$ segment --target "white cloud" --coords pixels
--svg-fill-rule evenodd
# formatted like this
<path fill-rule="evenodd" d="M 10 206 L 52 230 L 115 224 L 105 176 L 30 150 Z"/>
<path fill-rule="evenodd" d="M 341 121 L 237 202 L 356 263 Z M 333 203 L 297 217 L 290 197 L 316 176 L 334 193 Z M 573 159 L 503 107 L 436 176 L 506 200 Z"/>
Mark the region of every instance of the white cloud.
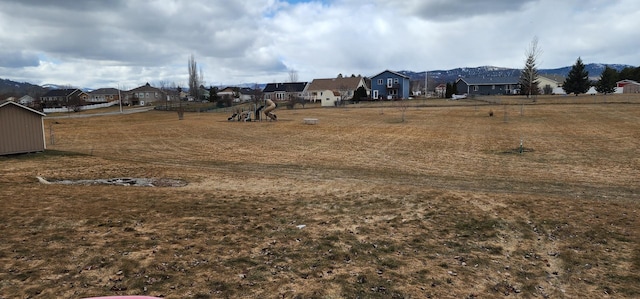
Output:
<path fill-rule="evenodd" d="M 293 1 L 287 2 L 275 0 L 213 1 L 200 0 L 82 1 L 4 0 L 0 16 L 0 71 L 4 77 L 41 84 L 50 83 L 92 87 L 122 83 L 130 86 L 161 81 L 186 84 L 188 56 L 194 54 L 208 84 L 226 84 L 285 81 L 289 69 L 297 70 L 301 80 L 352 74 L 373 75 L 385 69 L 418 71 L 482 65 L 521 67 L 524 62 L 525 50 L 533 37 L 538 36 L 542 53 L 539 67 L 548 68 L 571 65 L 579 55 L 586 62 L 640 64 L 640 57 L 635 54 L 640 42 L 634 35 L 634 29 L 640 27 L 640 7 L 632 0 L 606 1 L 602 0 L 570 1 L 534 0 L 519 1 L 413 0 L 401 1 L 375 0 Z"/>

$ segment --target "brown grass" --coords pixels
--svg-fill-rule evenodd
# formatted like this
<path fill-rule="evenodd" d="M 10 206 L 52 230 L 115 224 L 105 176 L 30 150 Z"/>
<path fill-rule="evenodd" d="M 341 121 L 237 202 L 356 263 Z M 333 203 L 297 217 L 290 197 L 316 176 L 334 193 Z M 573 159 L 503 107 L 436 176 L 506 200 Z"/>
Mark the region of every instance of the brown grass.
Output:
<path fill-rule="evenodd" d="M 484 98 L 464 101 L 414 100 L 402 119 L 402 108 L 393 103 L 365 103 L 339 108 L 277 109 L 279 122 L 227 123 L 228 113 L 189 113 L 180 121 L 174 111 L 84 118 L 46 119 L 47 138 L 51 127 L 56 142 L 44 153 L 0 158 L 0 298 L 78 298 L 102 295 L 141 294 L 171 298 L 461 298 L 490 297 L 591 298 L 640 296 L 640 214 L 640 155 L 640 98 L 613 94 L 607 97 L 539 97 L 537 101 L 509 98 Z M 189 181 L 187 187 L 147 187 L 51 185 L 39 184 L 36 175 L 55 181 L 123 177 L 171 178 Z M 302 118 L 319 118 L 319 125 L 304 125 Z M 525 152 L 518 151 L 522 139 Z"/>

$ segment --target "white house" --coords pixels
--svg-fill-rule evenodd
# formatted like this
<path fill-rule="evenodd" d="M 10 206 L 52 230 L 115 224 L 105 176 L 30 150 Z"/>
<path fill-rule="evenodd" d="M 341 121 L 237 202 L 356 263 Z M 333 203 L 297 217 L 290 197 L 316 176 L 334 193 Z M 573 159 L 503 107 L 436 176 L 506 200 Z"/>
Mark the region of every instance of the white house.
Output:
<path fill-rule="evenodd" d="M 307 85 L 304 92 L 305 98 L 312 102 L 321 101 L 321 106 L 328 107 L 336 106 L 339 102 L 352 99 L 356 90 L 361 87 L 364 87 L 368 94 L 370 93 L 363 77 L 359 76 L 344 77 L 339 76 L 336 78 L 314 79 L 311 83 Z"/>
<path fill-rule="evenodd" d="M 552 94 L 566 94 L 563 89 L 563 85 L 564 79 L 562 76 L 554 75 L 538 75 L 538 87 L 543 94 L 546 86 L 550 86 Z"/>

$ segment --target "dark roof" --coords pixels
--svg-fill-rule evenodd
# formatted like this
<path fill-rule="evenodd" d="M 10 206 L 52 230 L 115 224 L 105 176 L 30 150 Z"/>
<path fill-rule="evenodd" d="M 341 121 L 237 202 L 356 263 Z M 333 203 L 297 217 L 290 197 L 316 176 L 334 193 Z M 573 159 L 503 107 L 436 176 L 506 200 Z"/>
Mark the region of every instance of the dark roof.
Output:
<path fill-rule="evenodd" d="M 119 92 L 119 90 L 115 88 L 101 88 L 90 92 L 89 94 L 94 94 L 92 95 L 100 94 L 111 95 L 118 94 Z"/>
<path fill-rule="evenodd" d="M 457 81 L 463 80 L 467 85 L 497 85 L 514 84 L 518 84 L 519 80 L 519 77 L 474 77 L 470 78 L 459 78 Z"/>
<path fill-rule="evenodd" d="M 78 89 L 52 89 L 54 90 L 50 90 L 41 97 L 64 97 L 68 96 Z"/>
<path fill-rule="evenodd" d="M 406 75 L 396 72 L 388 70 L 384 70 L 386 71 L 380 72 L 380 73 L 376 75 L 371 77 L 372 79 L 385 73 L 388 72 L 397 76 L 402 77 L 408 79 L 410 79 L 410 77 Z"/>
<path fill-rule="evenodd" d="M 294 82 L 290 83 L 268 83 L 262 91 L 266 93 L 275 92 L 281 91 L 282 92 L 303 92 L 307 83 L 308 82 Z"/>
<path fill-rule="evenodd" d="M 244 87 L 240 89 L 240 92 L 241 94 L 250 95 L 254 94 L 254 90 L 255 89 Z"/>

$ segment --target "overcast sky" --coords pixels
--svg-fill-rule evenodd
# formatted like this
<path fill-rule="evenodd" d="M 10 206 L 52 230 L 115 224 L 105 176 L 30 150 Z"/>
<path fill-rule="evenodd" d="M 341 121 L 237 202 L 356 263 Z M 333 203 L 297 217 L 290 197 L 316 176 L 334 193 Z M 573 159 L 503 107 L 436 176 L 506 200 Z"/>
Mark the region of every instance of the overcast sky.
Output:
<path fill-rule="evenodd" d="M 132 88 L 145 83 L 157 84 L 162 81 L 184 86 L 188 83 L 188 58 L 193 54 L 207 85 L 227 85 L 258 82 L 263 83 L 289 81 L 289 70 L 296 70 L 300 81 L 354 74 L 372 76 L 386 69 L 421 71 L 490 65 L 504 67 L 523 68 L 525 53 L 534 37 L 538 37 L 538 47 L 542 50 L 538 58 L 538 68 L 553 68 L 573 65 L 579 56 L 586 63 L 610 63 L 640 65 L 640 40 L 637 31 L 640 26 L 640 6 L 637 0 L 327 0 L 319 1 L 243 0 L 0 0 L 0 78 L 37 84 L 55 84 L 94 88 L 119 87 Z"/>

